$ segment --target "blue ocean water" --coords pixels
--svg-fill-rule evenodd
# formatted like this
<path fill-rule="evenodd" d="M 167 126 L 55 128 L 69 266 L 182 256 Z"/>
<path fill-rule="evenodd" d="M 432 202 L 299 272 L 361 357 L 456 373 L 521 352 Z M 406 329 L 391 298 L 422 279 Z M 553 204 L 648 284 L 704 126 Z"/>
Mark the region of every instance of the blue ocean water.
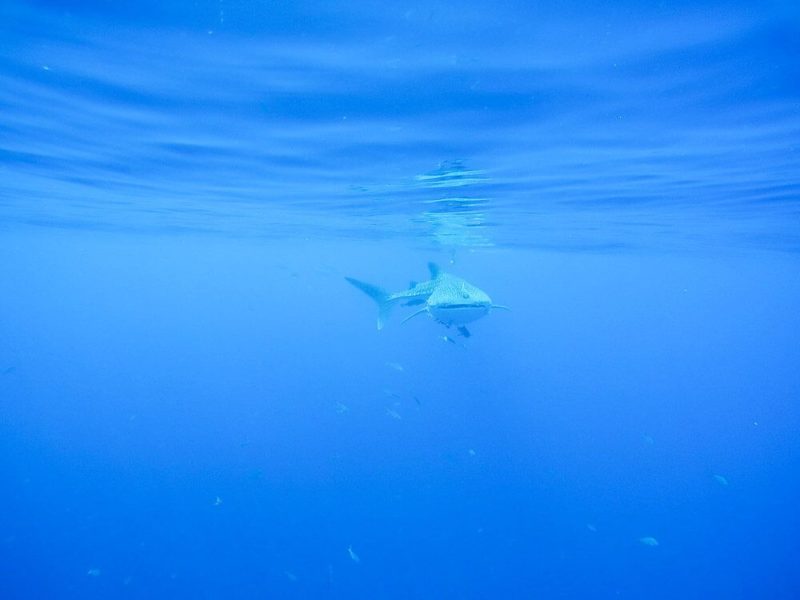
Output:
<path fill-rule="evenodd" d="M 225 0 L 126 3 L 4 0 L 0 13 L 0 598 L 800 598 L 800 342 L 800 8 L 794 2 L 533 2 L 476 0 L 401 3 Z M 469 338 L 423 315 L 400 324 L 421 306 L 399 306 L 379 332 L 373 302 L 343 278 L 352 277 L 398 292 L 429 278 L 429 261 L 479 287 L 511 311 L 496 310 L 468 325 Z"/>

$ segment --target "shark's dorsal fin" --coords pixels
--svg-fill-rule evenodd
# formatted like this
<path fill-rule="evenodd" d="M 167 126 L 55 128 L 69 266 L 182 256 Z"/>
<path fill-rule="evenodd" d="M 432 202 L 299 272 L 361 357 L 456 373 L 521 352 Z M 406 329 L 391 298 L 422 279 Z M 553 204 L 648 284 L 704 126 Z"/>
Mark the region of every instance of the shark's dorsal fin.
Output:
<path fill-rule="evenodd" d="M 409 284 L 409 289 L 412 289 L 417 286 L 418 283 L 416 281 L 412 280 Z"/>
<path fill-rule="evenodd" d="M 437 264 L 433 262 L 428 262 L 428 266 L 432 280 L 438 277 L 440 273 L 440 268 Z"/>
<path fill-rule="evenodd" d="M 400 323 L 403 324 L 405 323 L 416 316 L 421 314 L 427 312 L 427 307 L 424 308 L 414 313 L 405 319 Z"/>

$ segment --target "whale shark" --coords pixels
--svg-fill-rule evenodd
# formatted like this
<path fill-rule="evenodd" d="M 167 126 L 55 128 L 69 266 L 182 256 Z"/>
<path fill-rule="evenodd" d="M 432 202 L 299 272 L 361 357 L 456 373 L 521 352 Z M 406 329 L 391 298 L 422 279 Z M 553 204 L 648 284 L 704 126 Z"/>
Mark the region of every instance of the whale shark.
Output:
<path fill-rule="evenodd" d="M 373 299 L 378 306 L 377 329 L 382 329 L 394 307 L 398 305 L 409 306 L 420 306 L 422 307 L 401 322 L 404 323 L 418 315 L 427 314 L 436 321 L 448 327 L 455 326 L 464 337 L 471 336 L 465 325 L 486 315 L 493 309 L 510 310 L 505 306 L 493 304 L 491 298 L 481 289 L 459 277 L 442 271 L 437 264 L 430 262 L 428 266 L 431 278 L 423 282 L 412 282 L 407 290 L 391 293 L 379 287 L 350 277 L 344 277 L 350 283 Z"/>

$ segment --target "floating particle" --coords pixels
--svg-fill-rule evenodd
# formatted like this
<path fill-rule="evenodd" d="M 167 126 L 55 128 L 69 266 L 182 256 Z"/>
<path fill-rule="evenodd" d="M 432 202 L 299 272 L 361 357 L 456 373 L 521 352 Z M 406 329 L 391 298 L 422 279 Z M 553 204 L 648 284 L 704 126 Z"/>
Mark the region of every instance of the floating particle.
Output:
<path fill-rule="evenodd" d="M 639 538 L 639 542 L 646 546 L 652 547 L 656 547 L 660 545 L 657 539 L 653 537 L 648 536 L 646 537 Z"/>
<path fill-rule="evenodd" d="M 352 545 L 351 544 L 348 548 L 348 553 L 351 559 L 356 563 L 360 563 L 360 558 L 354 551 L 352 547 Z"/>
<path fill-rule="evenodd" d="M 468 451 L 468 454 L 471 456 L 475 456 L 476 454 L 475 450 L 470 448 Z"/>
<path fill-rule="evenodd" d="M 294 574 L 288 571 L 285 571 L 285 574 L 288 579 L 292 582 L 296 582 L 298 581 L 298 577 Z"/>
<path fill-rule="evenodd" d="M 87 572 L 87 576 L 93 577 L 97 577 L 101 575 L 101 570 L 98 568 L 89 568 Z"/>
<path fill-rule="evenodd" d="M 586 526 L 588 530 L 594 533 L 598 532 L 597 531 L 597 529 L 595 525 L 591 524 L 587 524 Z"/>
<path fill-rule="evenodd" d="M 394 370 L 399 372 L 403 372 L 404 368 L 400 363 L 396 362 L 385 362 L 386 366 Z"/>
<path fill-rule="evenodd" d="M 718 483 L 723 486 L 728 486 L 729 482 L 728 482 L 727 478 L 721 475 L 716 474 L 712 476 L 717 482 Z"/>
<path fill-rule="evenodd" d="M 339 414 L 343 414 L 349 411 L 349 409 L 346 405 L 341 402 L 337 402 L 336 405 L 336 412 Z"/>
<path fill-rule="evenodd" d="M 641 436 L 645 444 L 649 445 L 653 445 L 654 443 L 654 439 L 649 435 L 644 434 L 646 435 Z"/>

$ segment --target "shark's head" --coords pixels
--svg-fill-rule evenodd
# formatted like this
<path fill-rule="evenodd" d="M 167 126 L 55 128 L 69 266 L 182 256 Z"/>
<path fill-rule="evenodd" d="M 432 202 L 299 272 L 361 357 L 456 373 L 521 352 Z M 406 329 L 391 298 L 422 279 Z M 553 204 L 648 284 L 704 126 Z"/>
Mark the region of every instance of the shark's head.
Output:
<path fill-rule="evenodd" d="M 490 298 L 484 291 L 461 279 L 453 277 L 452 281 L 442 288 L 441 292 L 434 292 L 428 300 L 427 307 L 431 315 L 438 321 L 446 325 L 460 326 L 478 319 L 486 315 L 492 306 L 492 302 Z"/>

